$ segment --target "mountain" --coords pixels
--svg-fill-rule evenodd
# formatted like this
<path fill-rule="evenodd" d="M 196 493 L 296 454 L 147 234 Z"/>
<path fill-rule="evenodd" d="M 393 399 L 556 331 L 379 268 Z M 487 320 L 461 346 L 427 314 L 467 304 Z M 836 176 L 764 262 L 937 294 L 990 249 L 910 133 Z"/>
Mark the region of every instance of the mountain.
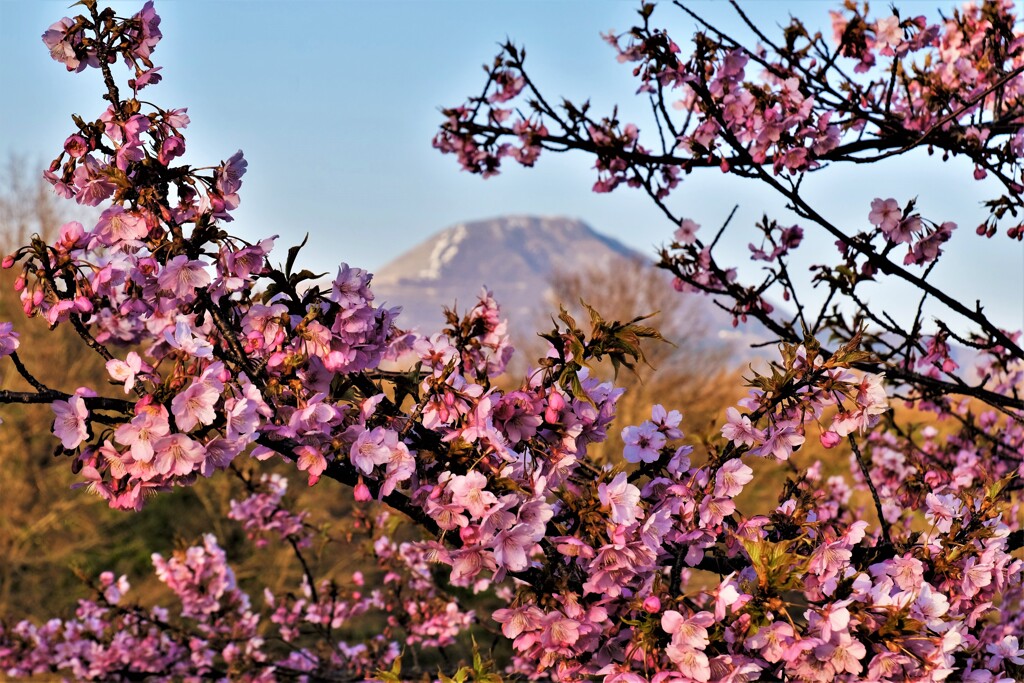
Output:
<path fill-rule="evenodd" d="M 625 259 L 651 261 L 648 257 L 607 236 L 602 235 L 580 220 L 563 217 L 505 216 L 492 219 L 457 224 L 432 236 L 375 272 L 372 285 L 377 302 L 403 306 L 400 326 L 429 332 L 440 329 L 443 323 L 442 307 L 455 305 L 461 314 L 475 304 L 482 285 L 491 289 L 513 329 L 534 329 L 559 311 L 552 298 L 550 279 L 555 272 L 570 273 L 607 265 L 611 276 Z M 705 296 L 679 294 L 697 300 L 685 310 L 691 318 L 698 310 L 713 343 L 725 341 L 759 341 L 768 337 L 761 329 L 735 330 L 731 325 L 731 317 L 718 309 Z M 592 301 L 599 311 L 601 301 Z M 666 277 L 665 287 L 670 287 L 670 280 Z"/>
<path fill-rule="evenodd" d="M 671 292 L 671 276 L 655 268 L 649 257 L 608 236 L 602 235 L 580 220 L 564 217 L 544 217 L 519 215 L 456 224 L 426 239 L 375 272 L 372 284 L 376 303 L 403 306 L 398 326 L 430 334 L 444 326 L 443 307 L 455 306 L 461 315 L 475 304 L 482 286 L 491 289 L 519 342 L 542 329 L 550 330 L 550 319 L 559 312 L 550 281 L 554 274 L 598 272 L 602 285 L 584 291 L 582 297 L 613 320 L 618 314 L 609 312 L 613 299 L 637 301 L 623 316 L 676 308 L 678 319 L 652 322 L 671 339 L 708 348 L 730 347 L 733 359 L 742 364 L 778 357 L 774 346 L 750 348 L 755 344 L 775 338 L 757 320 L 733 328 L 731 315 L 719 309 L 708 296 Z M 951 344 L 951 354 L 963 369 L 972 366 L 977 353 Z M 619 296 L 629 288 L 633 290 L 632 298 Z M 648 269 L 664 282 L 648 278 Z"/>
<path fill-rule="evenodd" d="M 457 224 L 434 235 L 374 273 L 373 286 L 377 300 L 403 306 L 402 324 L 425 331 L 438 328 L 443 320 L 441 307 L 456 305 L 461 313 L 474 305 L 482 285 L 491 289 L 513 327 L 529 324 L 550 290 L 549 279 L 556 269 L 575 270 L 589 264 L 600 264 L 616 257 L 645 258 L 637 252 L 615 240 L 601 235 L 579 220 L 560 217 L 506 216 L 493 219 Z"/>

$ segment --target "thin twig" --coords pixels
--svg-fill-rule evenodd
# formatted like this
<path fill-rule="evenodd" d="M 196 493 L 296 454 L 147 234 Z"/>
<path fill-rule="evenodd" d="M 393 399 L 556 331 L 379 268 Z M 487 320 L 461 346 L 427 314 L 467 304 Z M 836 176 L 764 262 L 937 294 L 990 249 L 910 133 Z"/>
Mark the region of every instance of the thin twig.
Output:
<path fill-rule="evenodd" d="M 51 390 L 34 377 L 27 369 L 19 357 L 16 351 L 12 351 L 10 355 L 15 366 L 20 375 L 34 388 L 39 392 L 47 392 Z"/>
<path fill-rule="evenodd" d="M 890 531 L 890 526 L 884 515 L 880 498 L 871 478 L 869 470 L 856 441 L 853 435 L 849 434 L 848 440 L 854 453 L 862 474 L 871 493 L 882 530 L 882 535 L 884 543 L 888 546 L 892 546 Z"/>

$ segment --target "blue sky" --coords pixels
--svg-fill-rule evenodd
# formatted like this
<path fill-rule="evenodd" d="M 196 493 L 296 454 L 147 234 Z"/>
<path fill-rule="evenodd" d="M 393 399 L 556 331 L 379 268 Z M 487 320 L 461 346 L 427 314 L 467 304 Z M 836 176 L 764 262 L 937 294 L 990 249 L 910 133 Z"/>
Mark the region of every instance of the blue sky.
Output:
<path fill-rule="evenodd" d="M 670 239 L 672 228 L 641 194 L 624 188 L 608 196 L 590 193 L 593 175 L 584 157 L 546 155 L 534 170 L 510 169 L 488 182 L 460 171 L 453 158 L 434 152 L 429 143 L 441 119 L 438 108 L 458 104 L 482 87 L 482 69 L 506 37 L 526 47 L 532 76 L 549 94 L 579 100 L 590 97 L 597 112 L 619 103 L 642 119 L 639 103 L 630 103 L 636 84 L 598 34 L 631 26 L 639 3 L 622 0 L 492 0 L 386 0 L 371 2 L 288 0 L 157 0 L 164 36 L 154 55 L 166 78 L 144 93 L 163 107 L 187 107 L 193 122 L 188 131 L 188 163 L 210 165 L 243 148 L 249 163 L 235 228 L 249 239 L 280 233 L 282 247 L 311 235 L 304 262 L 326 272 L 342 261 L 373 270 L 438 230 L 457 222 L 513 213 L 574 216 L 646 253 Z M 1024 248 L 1005 239 L 981 241 L 972 234 L 987 189 L 961 172 L 916 158 L 865 168 L 816 174 L 806 185 L 827 215 L 841 224 L 863 225 L 873 196 L 920 197 L 919 208 L 927 216 L 962 224 L 937 275 L 937 281 L 967 302 L 980 298 L 1002 326 L 1024 328 Z M 41 166 L 54 156 L 71 128 L 70 111 L 92 119 L 103 109 L 97 73 L 70 75 L 48 57 L 39 37 L 49 24 L 70 13 L 68 0 L 0 0 L 0 86 L 5 94 L 0 100 L 0 159 L 15 152 Z M 750 226 L 764 211 L 788 222 L 780 202 L 753 183 L 712 173 L 692 175 L 672 200 L 677 211 L 710 228 L 723 220 L 735 202 L 741 206 L 724 260 L 746 260 Z M 747 5 L 762 26 L 785 22 L 791 10 L 813 25 L 827 26 L 829 2 L 752 2 Z M 677 42 L 692 34 L 692 23 L 668 3 L 655 12 L 656 22 L 675 30 Z M 690 2 L 690 7 L 728 28 L 737 26 L 725 3 Z M 831 240 L 810 240 L 804 250 L 806 262 L 833 261 Z M 900 313 L 904 291 L 891 289 L 872 293 Z M 114 2 L 120 13 L 132 13 L 141 3 Z M 928 12 L 935 4 L 914 2 L 914 12 Z"/>

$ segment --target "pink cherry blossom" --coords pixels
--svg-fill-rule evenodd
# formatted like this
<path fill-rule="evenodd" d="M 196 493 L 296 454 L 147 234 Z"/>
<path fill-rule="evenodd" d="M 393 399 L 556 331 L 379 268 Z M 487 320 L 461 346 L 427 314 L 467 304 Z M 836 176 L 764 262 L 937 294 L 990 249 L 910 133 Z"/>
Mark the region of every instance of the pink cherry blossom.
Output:
<path fill-rule="evenodd" d="M 464 475 L 457 475 L 449 480 L 447 486 L 452 495 L 452 502 L 465 507 L 474 518 L 483 518 L 488 508 L 498 502 L 493 493 L 485 490 L 487 479 L 477 471 L 471 471 Z"/>
<path fill-rule="evenodd" d="M 154 455 L 154 468 L 157 473 L 172 476 L 176 475 L 181 476 L 188 475 L 206 458 L 206 452 L 202 445 L 183 434 L 176 433 L 161 437 L 153 443 Z"/>
<path fill-rule="evenodd" d="M 169 329 L 164 331 L 163 336 L 170 346 L 196 358 L 211 358 L 213 354 L 213 347 L 208 341 L 195 335 L 187 319 L 179 318 L 175 324 L 173 332 Z"/>
<path fill-rule="evenodd" d="M 653 422 L 647 421 L 636 427 L 632 426 L 626 427 L 622 430 L 622 438 L 625 445 L 623 456 L 627 462 L 643 462 L 648 463 L 656 461 L 660 455 L 660 449 L 666 444 L 666 437 Z"/>
<path fill-rule="evenodd" d="M 772 456 L 778 460 L 788 460 L 795 448 L 803 444 L 805 438 L 803 434 L 799 433 L 794 425 L 781 423 L 769 428 L 763 444 L 750 452 L 763 457 Z"/>
<path fill-rule="evenodd" d="M 1005 659 L 1019 666 L 1024 665 L 1024 648 L 1019 647 L 1018 637 L 1014 635 L 1007 635 L 996 643 L 987 645 L 985 650 L 992 655 L 987 662 L 989 666 L 995 668 Z"/>
<path fill-rule="evenodd" d="M 614 523 L 623 524 L 632 524 L 637 518 L 637 505 L 640 499 L 640 490 L 627 482 L 627 476 L 625 472 L 621 472 L 609 483 L 603 483 L 598 486 L 600 502 L 611 510 L 610 518 Z"/>
<path fill-rule="evenodd" d="M 502 624 L 502 632 L 508 639 L 514 639 L 525 631 L 530 631 L 538 629 L 545 614 L 534 605 L 524 605 L 518 608 L 509 609 L 505 608 L 496 610 L 493 614 L 494 620 Z"/>
<path fill-rule="evenodd" d="M 155 454 L 154 443 L 162 437 L 167 436 L 170 432 L 166 408 L 157 410 L 144 410 L 134 417 L 130 422 L 119 425 L 114 435 L 118 442 L 131 448 L 131 455 L 134 460 L 142 462 L 150 462 Z"/>
<path fill-rule="evenodd" d="M 178 428 L 184 431 L 190 431 L 200 424 L 205 425 L 212 424 L 216 417 L 214 407 L 220 398 L 223 387 L 219 381 L 194 381 L 188 388 L 176 395 L 172 401 L 172 411 Z"/>
<path fill-rule="evenodd" d="M 522 571 L 528 567 L 528 551 L 537 542 L 535 531 L 527 524 L 518 524 L 510 528 L 502 531 L 495 535 L 492 545 L 494 554 L 494 558 L 498 565 L 506 568 L 510 571 Z"/>
<path fill-rule="evenodd" d="M 13 331 L 13 324 L 9 322 L 0 322 L 0 357 L 8 356 L 12 353 L 17 350 L 20 344 L 19 337 L 19 333 Z"/>
<path fill-rule="evenodd" d="M 761 656 L 770 663 L 780 662 L 787 647 L 793 642 L 794 632 L 793 627 L 783 621 L 777 621 L 763 627 L 745 641 L 746 647 L 760 651 Z"/>
<path fill-rule="evenodd" d="M 890 198 L 885 200 L 877 199 L 872 200 L 870 213 L 868 219 L 871 224 L 882 229 L 887 234 L 895 229 L 898 225 L 902 217 L 902 210 L 895 199 Z"/>
<path fill-rule="evenodd" d="M 926 497 L 926 517 L 941 533 L 948 533 L 954 520 L 959 517 L 962 507 L 961 501 L 951 494 L 942 494 L 928 493 Z"/>
<path fill-rule="evenodd" d="M 66 449 L 73 449 L 80 445 L 88 436 L 88 429 L 87 420 L 90 414 L 81 395 L 74 395 L 65 400 L 54 401 L 52 406 L 55 416 L 53 427 L 53 433 L 61 440 L 62 446 Z"/>
<path fill-rule="evenodd" d="M 247 167 L 247 163 L 240 149 L 220 167 L 217 176 L 217 190 L 225 195 L 234 194 L 240 189 L 242 183 L 240 178 L 245 174 Z"/>
<path fill-rule="evenodd" d="M 114 380 L 120 383 L 124 383 L 124 393 L 129 393 L 135 385 L 137 375 L 143 372 L 143 363 L 140 356 L 136 352 L 132 351 L 127 354 L 125 361 L 114 359 L 110 360 L 106 364 L 107 371 Z"/>
<path fill-rule="evenodd" d="M 674 234 L 675 240 L 682 244 L 693 244 L 696 239 L 695 235 L 700 226 L 690 219 L 683 219 Z"/>
<path fill-rule="evenodd" d="M 726 462 L 717 472 L 714 496 L 733 498 L 742 491 L 743 487 L 753 479 L 753 470 L 737 458 Z"/>
<path fill-rule="evenodd" d="M 900 21 L 898 16 L 888 16 L 880 19 L 876 22 L 875 27 L 876 40 L 880 43 L 892 47 L 896 47 L 903 39 L 903 33 L 899 26 Z"/>
<path fill-rule="evenodd" d="M 740 445 L 751 446 L 762 443 L 765 437 L 762 431 L 754 427 L 748 416 L 740 414 L 736 408 L 731 406 L 726 409 L 727 422 L 722 428 L 721 432 L 723 437 Z"/>
<path fill-rule="evenodd" d="M 196 288 L 209 285 L 211 281 L 210 276 L 204 268 L 204 263 L 198 260 L 190 259 L 185 255 L 179 255 L 168 261 L 160 273 L 158 279 L 159 287 L 173 296 L 181 298 L 187 298 L 192 296 Z"/>
<path fill-rule="evenodd" d="M 372 430 L 361 432 L 350 449 L 350 459 L 353 465 L 365 474 L 370 474 L 376 465 L 385 465 L 391 459 L 391 448 L 386 444 L 387 430 L 379 427 Z"/>
<path fill-rule="evenodd" d="M 316 482 L 326 469 L 328 463 L 326 459 L 319 449 L 309 445 L 304 445 L 296 448 L 296 465 L 299 470 L 308 472 L 309 478 L 309 482 L 311 486 Z"/>

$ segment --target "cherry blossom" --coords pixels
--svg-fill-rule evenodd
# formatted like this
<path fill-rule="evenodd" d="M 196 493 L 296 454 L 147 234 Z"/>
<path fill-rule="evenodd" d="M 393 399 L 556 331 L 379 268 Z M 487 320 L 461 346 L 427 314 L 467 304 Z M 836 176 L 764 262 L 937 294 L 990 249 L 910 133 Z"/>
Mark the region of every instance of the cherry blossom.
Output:
<path fill-rule="evenodd" d="M 75 448 L 87 438 L 88 434 L 87 418 L 90 414 L 82 396 L 75 395 L 70 397 L 66 401 L 60 400 L 51 404 L 55 415 L 55 420 L 53 424 L 53 432 L 61 441 L 64 448 L 69 449 Z"/>

